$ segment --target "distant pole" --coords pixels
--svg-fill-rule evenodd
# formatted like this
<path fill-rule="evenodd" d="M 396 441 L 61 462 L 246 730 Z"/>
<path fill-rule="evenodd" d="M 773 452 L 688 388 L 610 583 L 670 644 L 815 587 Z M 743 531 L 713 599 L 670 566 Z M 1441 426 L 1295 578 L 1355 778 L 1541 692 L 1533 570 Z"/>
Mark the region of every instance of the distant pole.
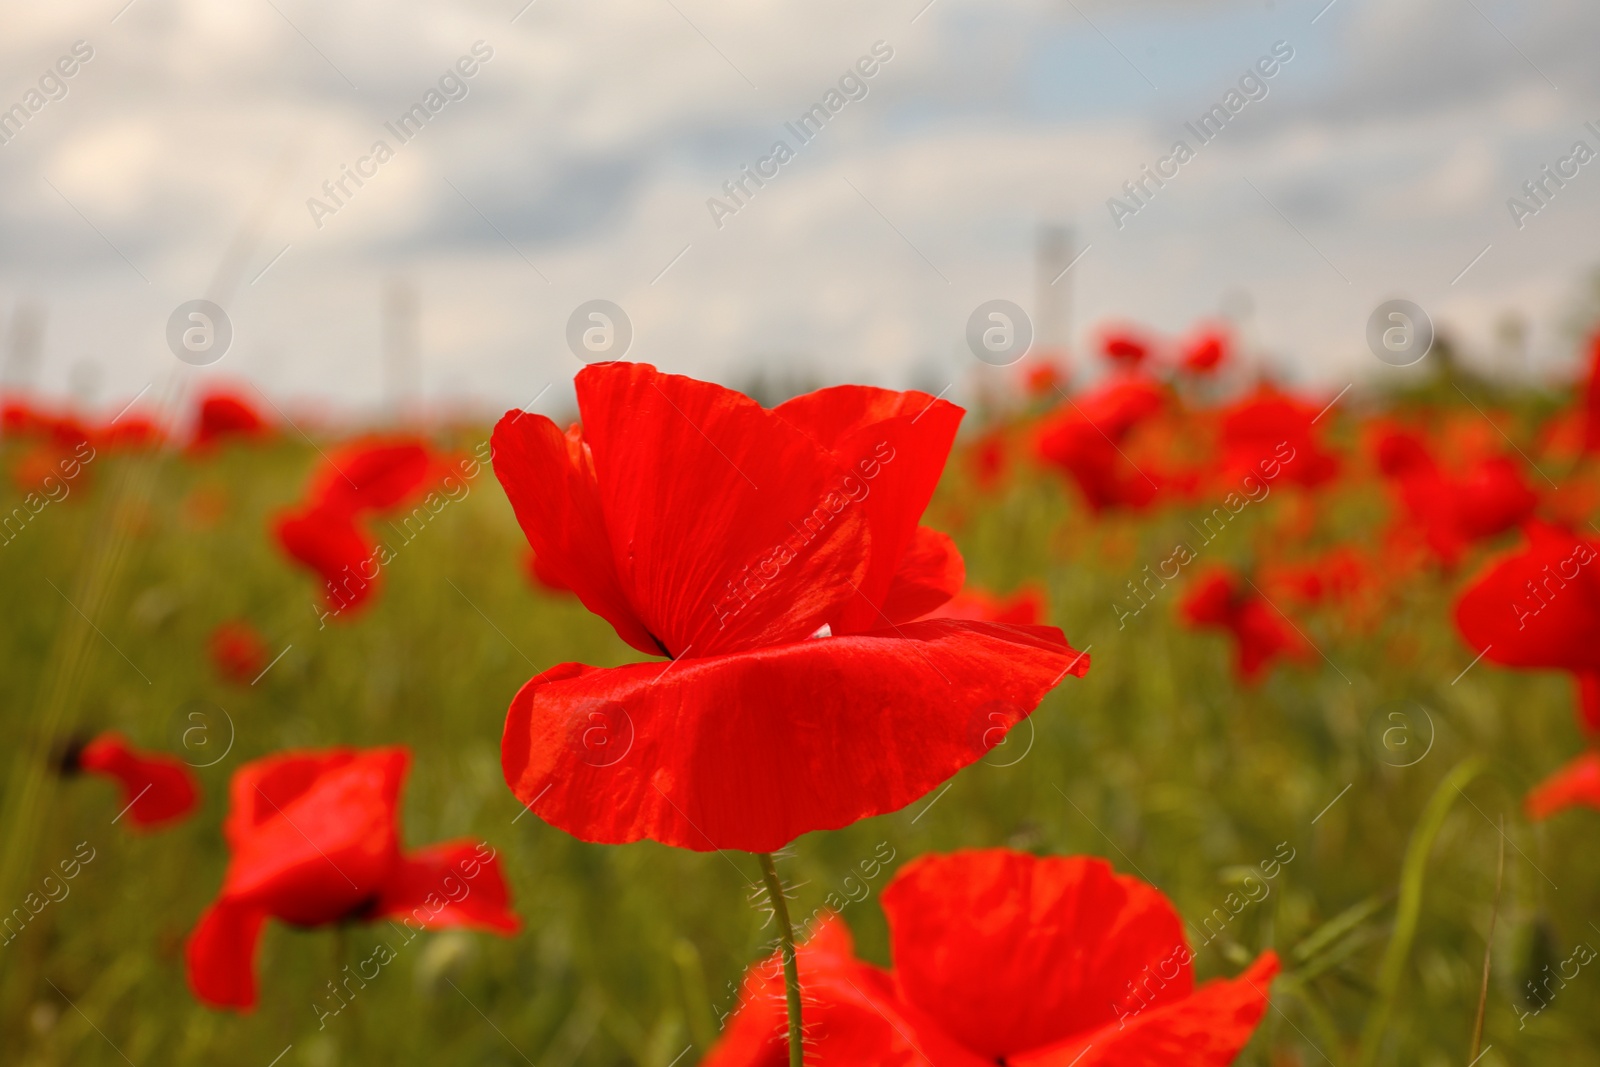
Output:
<path fill-rule="evenodd" d="M 1066 269 L 1073 261 L 1073 233 L 1069 227 L 1055 223 L 1044 223 L 1038 227 L 1036 239 L 1036 273 L 1035 344 L 1040 356 L 1056 363 L 1064 369 L 1071 338 L 1071 298 L 1072 274 Z"/>
<path fill-rule="evenodd" d="M 386 379 L 389 414 L 392 421 L 401 422 L 420 417 L 420 385 L 419 304 L 415 287 L 405 279 L 391 278 L 385 283 L 382 299 L 382 333 L 381 340 Z"/>
<path fill-rule="evenodd" d="M 14 310 L 8 337 L 3 370 L 0 374 L 0 387 L 8 391 L 25 391 L 31 387 L 37 372 L 45 324 L 45 313 L 41 304 L 28 300 L 20 300 Z"/>

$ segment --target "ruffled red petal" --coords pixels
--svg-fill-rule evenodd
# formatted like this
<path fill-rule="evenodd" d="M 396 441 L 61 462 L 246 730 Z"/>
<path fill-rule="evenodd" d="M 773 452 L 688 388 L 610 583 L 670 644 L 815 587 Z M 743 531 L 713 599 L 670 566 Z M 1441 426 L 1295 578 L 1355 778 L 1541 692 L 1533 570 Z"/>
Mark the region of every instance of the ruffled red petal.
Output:
<path fill-rule="evenodd" d="M 563 435 L 553 422 L 541 416 L 515 410 L 500 419 L 491 438 L 494 469 L 534 554 L 545 582 L 572 590 L 589 610 L 607 620 L 628 645 L 652 655 L 663 654 L 663 649 L 635 614 L 618 577 L 591 461 L 575 426 L 571 435 Z"/>
<path fill-rule="evenodd" d="M 964 411 L 955 405 L 920 392 L 894 392 L 854 384 L 815 391 L 782 404 L 774 412 L 830 451 L 848 473 L 847 495 L 859 496 L 870 526 L 871 559 L 856 596 L 850 599 L 839 614 L 828 620 L 834 633 L 861 632 L 881 628 L 893 615 L 886 610 L 885 600 L 904 567 L 903 560 L 920 530 L 918 525 L 941 475 Z"/>
<path fill-rule="evenodd" d="M 1136 878 L 1116 875 L 1105 861 L 1094 857 L 1037 857 L 1002 849 L 920 857 L 900 870 L 880 898 L 889 923 L 894 966 L 905 999 L 926 1012 L 962 1044 L 993 1062 L 1093 1031 L 1117 1019 L 1117 1007 L 1135 983 L 1148 989 L 1151 1006 L 1183 1000 L 1192 988 L 1190 958 L 1180 917 L 1160 892 Z M 1142 981 L 1159 969 L 1160 982 Z"/>
<path fill-rule="evenodd" d="M 575 382 L 618 576 L 636 614 L 670 655 L 700 657 L 785 643 L 807 637 L 832 618 L 864 580 L 870 548 L 868 513 L 841 462 L 789 423 L 738 392 L 636 364 L 615 363 L 585 367 Z"/>
<path fill-rule="evenodd" d="M 866 573 L 870 542 L 866 512 L 838 460 L 793 426 L 739 393 L 637 364 L 611 363 L 586 367 L 575 380 L 584 423 L 581 444 L 574 447 L 542 417 L 512 413 L 495 430 L 496 471 L 540 560 L 634 647 L 654 653 L 700 657 L 796 640 L 815 632 L 855 593 Z"/>
<path fill-rule="evenodd" d="M 372 917 L 405 919 L 427 928 L 467 927 L 514 934 L 520 927 L 520 920 L 510 909 L 508 891 L 497 855 L 482 844 L 472 841 L 459 841 L 434 845 L 403 856 L 385 884 L 373 910 Z"/>
<path fill-rule="evenodd" d="M 222 889 L 223 898 L 252 905 L 281 919 L 303 925 L 314 925 L 342 918 L 376 897 L 399 862 L 397 800 L 410 758 L 402 747 L 357 751 L 344 749 L 312 754 L 293 753 L 251 764 L 236 774 L 232 791 L 233 808 L 224 827 L 233 852 Z"/>
<path fill-rule="evenodd" d="M 1268 950 L 1237 978 L 1211 980 L 1183 999 L 1133 1012 L 1093 1033 L 1078 1036 L 1056 1046 L 1008 1058 L 1006 1063 L 1016 1067 L 1229 1067 L 1250 1040 L 1268 1006 L 1270 983 L 1280 969 L 1276 954 Z"/>
<path fill-rule="evenodd" d="M 139 828 L 152 828 L 178 820 L 191 813 L 198 803 L 198 782 L 192 770 L 181 761 L 169 755 L 132 749 L 120 735 L 108 732 L 90 742 L 77 756 L 77 766 L 83 771 L 100 774 L 113 779 L 119 785 L 129 822 Z"/>
<path fill-rule="evenodd" d="M 543 819 L 587 841 L 615 844 L 647 838 L 682 848 L 773 851 L 807 831 L 837 827 L 903 807 L 978 758 L 1003 737 L 1001 729 L 1023 719 L 1066 674 L 1085 674 L 1089 658 L 1069 647 L 1058 629 L 932 620 L 874 633 L 803 641 L 735 655 L 604 669 L 564 663 L 534 678 L 517 694 L 509 711 L 502 746 L 504 777 L 518 797 Z"/>
<path fill-rule="evenodd" d="M 187 975 L 190 988 L 198 999 L 210 1005 L 248 1010 L 255 1006 L 258 998 L 255 974 L 255 959 L 266 914 L 260 909 L 223 900 L 207 909 L 186 944 Z"/>

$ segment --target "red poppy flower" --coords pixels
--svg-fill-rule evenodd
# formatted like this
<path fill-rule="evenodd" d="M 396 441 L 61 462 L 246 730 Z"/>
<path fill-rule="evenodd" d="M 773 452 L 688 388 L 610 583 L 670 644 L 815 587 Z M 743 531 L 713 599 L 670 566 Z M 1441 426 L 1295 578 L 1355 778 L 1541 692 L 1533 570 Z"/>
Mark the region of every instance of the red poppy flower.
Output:
<path fill-rule="evenodd" d="M 304 506 L 279 516 L 274 529 L 283 550 L 323 578 L 325 601 L 336 613 L 356 609 L 368 603 L 377 590 L 381 566 L 387 559 L 362 529 L 358 520 L 369 513 L 400 507 L 416 498 L 436 471 L 436 459 L 424 441 L 409 438 L 359 440 L 337 449 L 313 474 Z"/>
<path fill-rule="evenodd" d="M 1101 338 L 1102 350 L 1107 359 L 1116 364 L 1133 369 L 1140 367 L 1150 355 L 1153 345 L 1149 338 L 1131 327 L 1110 327 L 1103 332 Z"/>
<path fill-rule="evenodd" d="M 931 618 L 964 619 L 1018 625 L 1038 625 L 1046 616 L 1046 599 L 1043 589 L 1030 583 L 1008 597 L 1000 596 L 978 587 L 968 586 L 931 614 Z"/>
<path fill-rule="evenodd" d="M 1056 363 L 1046 360 L 1042 360 L 1029 366 L 1023 374 L 1024 392 L 1031 397 L 1049 396 L 1055 394 L 1065 380 L 1065 375 Z"/>
<path fill-rule="evenodd" d="M 1142 377 L 1120 377 L 1066 402 L 1041 423 L 1036 449 L 1043 460 L 1061 468 L 1075 480 L 1091 509 L 1098 512 L 1115 507 L 1143 508 L 1154 501 L 1160 489 L 1159 476 L 1136 465 L 1124 455 L 1121 445 L 1138 425 L 1159 413 L 1166 404 L 1166 394 L 1157 383 Z"/>
<path fill-rule="evenodd" d="M 1569 808 L 1577 806 L 1600 808 L 1600 753 L 1591 751 L 1573 760 L 1538 784 L 1525 798 L 1524 806 L 1530 820 L 1542 820 Z"/>
<path fill-rule="evenodd" d="M 1235 640 L 1236 670 L 1242 682 L 1253 683 L 1260 680 L 1270 665 L 1278 658 L 1305 659 L 1311 650 L 1306 642 L 1275 608 L 1233 571 L 1219 565 L 1197 577 L 1179 605 L 1180 617 L 1192 627 L 1221 629 L 1230 633 Z"/>
<path fill-rule="evenodd" d="M 276 537 L 286 553 L 318 574 L 324 583 L 324 601 L 336 613 L 358 608 L 368 602 L 378 587 L 381 571 L 374 557 L 374 547 L 351 516 L 326 507 L 313 507 L 309 510 L 282 514 L 274 525 Z"/>
<path fill-rule="evenodd" d="M 1530 521 L 1525 528 L 1528 545 L 1492 561 L 1464 591 L 1455 605 L 1455 622 L 1465 642 L 1490 662 L 1526 669 L 1554 669 L 1572 672 L 1578 682 L 1581 720 L 1591 732 L 1600 732 L 1600 565 L 1600 545 L 1551 524 Z"/>
<path fill-rule="evenodd" d="M 1125 1067 L 1182 1064 L 1186 1067 L 1221 1067 L 1230 1064 L 1250 1039 L 1268 1005 L 1268 989 L 1280 966 L 1269 950 L 1235 980 L 1216 979 L 1195 989 L 1183 921 L 1159 891 L 1133 877 L 1116 875 L 1104 860 L 1086 857 L 1036 857 L 1003 849 L 923 857 L 905 866 L 882 893 L 894 968 L 890 972 L 855 959 L 845 924 L 831 916 L 797 954 L 806 999 L 807 1061 L 819 1066 L 902 1063 L 910 1067 Z M 752 969 L 745 983 L 740 1007 L 705 1067 L 779 1067 L 787 1061 L 782 981 L 773 959 Z"/>
<path fill-rule="evenodd" d="M 435 471 L 435 457 L 425 441 L 412 438 L 373 438 L 352 442 L 336 450 L 314 475 L 307 497 L 309 504 L 337 513 L 352 515 L 398 507 L 414 499 Z"/>
<path fill-rule="evenodd" d="M 96 428 L 94 435 L 96 443 L 112 450 L 135 450 L 157 447 L 165 442 L 165 434 L 160 425 L 151 417 L 135 412 L 120 415 L 115 421 Z"/>
<path fill-rule="evenodd" d="M 132 748 L 120 734 L 104 733 L 68 756 L 66 767 L 69 772 L 86 772 L 110 778 L 120 786 L 128 820 L 137 828 L 153 828 L 177 821 L 191 813 L 197 805 L 199 792 L 196 778 L 191 769 L 173 756 Z"/>
<path fill-rule="evenodd" d="M 647 838 L 685 848 L 771 851 L 801 834 L 901 808 L 982 755 L 1000 737 L 974 725 L 1002 712 L 1009 726 L 1024 717 L 1061 678 L 1088 666 L 1055 629 L 937 620 L 916 622 L 959 588 L 959 554 L 946 536 L 917 526 L 952 442 L 961 409 L 928 396 L 851 386 L 822 390 L 767 410 L 739 393 L 633 363 L 586 367 L 575 379 L 583 425 L 563 433 L 546 418 L 514 411 L 501 420 L 492 439 L 495 471 L 540 562 L 635 649 L 674 660 L 604 669 L 567 663 L 532 678 L 511 703 L 502 744 L 503 771 L 512 790 L 543 819 L 587 841 L 617 843 Z"/>
<path fill-rule="evenodd" d="M 400 844 L 397 804 L 410 758 L 404 747 L 358 750 L 343 748 L 285 753 L 246 764 L 232 778 L 229 812 L 223 830 L 231 855 L 219 897 L 202 916 L 186 947 L 189 981 L 196 996 L 210 1005 L 249 1009 L 257 1002 L 254 960 L 263 926 L 269 917 L 303 928 L 349 921 L 404 920 L 424 928 L 467 927 L 510 933 L 519 928 L 496 857 L 474 841 L 456 841 L 404 854 Z"/>
<path fill-rule="evenodd" d="M 1540 499 L 1523 478 L 1520 467 L 1507 456 L 1491 456 L 1470 461 L 1458 477 L 1443 471 L 1421 434 L 1391 427 L 1380 432 L 1375 445 L 1378 466 L 1393 483 L 1396 497 L 1408 521 L 1422 531 L 1427 544 L 1447 567 L 1455 567 L 1469 544 L 1510 530 L 1531 516 Z"/>
<path fill-rule="evenodd" d="M 267 435 L 270 431 L 268 424 L 253 405 L 240 394 L 219 390 L 210 393 L 201 399 L 194 434 L 194 446 L 204 449 L 231 438 L 255 438 Z"/>
<path fill-rule="evenodd" d="M 1188 373 L 1199 375 L 1213 374 L 1229 360 L 1232 350 L 1232 337 L 1225 327 L 1218 326 L 1202 326 L 1180 343 L 1179 366 Z"/>
<path fill-rule="evenodd" d="M 1010 461 L 1005 426 L 998 426 L 986 432 L 974 442 L 967 454 L 968 466 L 979 489 L 985 492 L 993 491 L 1005 477 Z"/>
<path fill-rule="evenodd" d="M 1339 471 L 1339 458 L 1322 446 L 1316 427 L 1322 409 L 1266 385 L 1221 412 L 1219 478 L 1231 488 L 1246 474 L 1257 473 L 1271 480 L 1280 478 L 1307 487 L 1317 487 L 1333 479 Z"/>
<path fill-rule="evenodd" d="M 250 684 L 267 665 L 270 650 L 264 639 L 252 625 L 242 620 L 229 620 L 218 625 L 208 639 L 208 651 L 214 665 L 225 680 L 239 684 Z"/>

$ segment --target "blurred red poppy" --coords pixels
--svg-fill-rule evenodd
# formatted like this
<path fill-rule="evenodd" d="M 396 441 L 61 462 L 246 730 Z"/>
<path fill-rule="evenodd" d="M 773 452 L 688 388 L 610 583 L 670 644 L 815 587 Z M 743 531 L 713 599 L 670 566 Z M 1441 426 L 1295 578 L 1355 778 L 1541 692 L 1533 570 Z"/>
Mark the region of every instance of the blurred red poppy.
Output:
<path fill-rule="evenodd" d="M 323 578 L 325 602 L 336 615 L 365 606 L 377 592 L 382 565 L 388 562 L 387 549 L 379 549 L 358 523 L 367 514 L 401 507 L 416 500 L 441 468 L 426 442 L 415 438 L 365 438 L 337 448 L 312 475 L 305 502 L 298 508 L 278 515 L 273 530 L 285 552 Z"/>
<path fill-rule="evenodd" d="M 1131 327 L 1123 326 L 1113 326 L 1103 330 L 1101 337 L 1101 348 L 1106 358 L 1115 364 L 1132 369 L 1140 367 L 1151 354 L 1154 344 L 1148 337 Z"/>
<path fill-rule="evenodd" d="M 1600 808 L 1600 753 L 1590 751 L 1573 760 L 1538 784 L 1525 798 L 1524 807 L 1530 820 L 1542 820 L 1569 808 L 1577 806 Z"/>
<path fill-rule="evenodd" d="M 1023 374 L 1024 390 L 1029 397 L 1053 396 L 1065 381 L 1065 376 L 1057 364 L 1047 359 L 1031 364 Z"/>
<path fill-rule="evenodd" d="M 313 507 L 308 510 L 284 513 L 274 523 L 274 532 L 281 546 L 290 557 L 306 565 L 322 579 L 324 601 L 335 614 L 366 604 L 377 589 L 381 571 L 373 557 L 374 547 L 349 515 L 324 507 Z"/>
<path fill-rule="evenodd" d="M 968 586 L 927 617 L 934 618 L 947 618 L 1021 625 L 1038 625 L 1045 619 L 1047 606 L 1044 591 L 1036 584 L 1027 584 L 1009 596 L 1001 596 L 975 586 Z"/>
<path fill-rule="evenodd" d="M 1436 556 L 1448 567 L 1454 567 L 1470 544 L 1513 529 L 1533 514 L 1540 497 L 1528 486 L 1517 463 L 1506 456 L 1483 457 L 1469 461 L 1458 476 L 1445 473 L 1420 433 L 1392 426 L 1379 430 L 1374 449 L 1379 469 L 1390 479 L 1406 521 L 1417 527 Z"/>
<path fill-rule="evenodd" d="M 139 829 L 155 828 L 177 821 L 190 814 L 198 804 L 199 788 L 194 772 L 179 759 L 169 755 L 134 748 L 119 734 L 113 732 L 100 735 L 67 757 L 67 772 L 86 772 L 110 778 L 119 785 L 129 822 Z"/>
<path fill-rule="evenodd" d="M 194 433 L 193 443 L 196 448 L 206 449 L 228 439 L 265 437 L 270 433 L 270 427 L 254 405 L 240 394 L 217 389 L 205 395 L 200 402 Z"/>
<path fill-rule="evenodd" d="M 1274 661 L 1280 658 L 1305 659 L 1311 650 L 1307 643 L 1278 611 L 1237 573 L 1225 567 L 1215 566 L 1197 577 L 1179 605 L 1180 617 L 1191 627 L 1223 629 L 1234 638 L 1236 671 L 1242 682 L 1251 683 L 1259 681 Z"/>
<path fill-rule="evenodd" d="M 1040 423 L 1036 447 L 1040 458 L 1064 470 L 1077 484 L 1090 508 L 1097 513 L 1114 507 L 1143 508 L 1154 502 L 1161 488 L 1159 476 L 1132 463 L 1120 447 L 1136 426 L 1162 412 L 1168 395 L 1156 382 L 1142 377 L 1120 377 L 1065 402 Z"/>
<path fill-rule="evenodd" d="M 426 441 L 414 438 L 364 438 L 344 445 L 334 451 L 314 474 L 307 496 L 308 503 L 334 513 L 350 515 L 399 507 L 413 500 L 435 474 L 436 460 Z"/>
<path fill-rule="evenodd" d="M 1218 477 L 1231 488 L 1243 477 L 1253 473 L 1271 480 L 1280 478 L 1309 488 L 1323 485 L 1338 475 L 1340 459 L 1322 445 L 1316 427 L 1324 410 L 1265 384 L 1253 393 L 1221 411 Z"/>
<path fill-rule="evenodd" d="M 455 841 L 405 854 L 401 848 L 398 821 L 399 796 L 411 757 L 403 747 L 360 750 L 345 748 L 284 753 L 245 765 L 232 777 L 229 813 L 222 829 L 231 854 L 219 898 L 204 912 L 186 947 L 189 982 L 198 999 L 215 1006 L 249 1009 L 258 1002 L 254 958 L 267 918 L 302 927 L 390 918 L 431 929 L 462 926 L 511 934 L 519 928 L 495 854 L 474 841 Z"/>
<path fill-rule="evenodd" d="M 1211 325 L 1199 327 L 1180 343 L 1179 365 L 1182 370 L 1195 375 L 1208 375 L 1217 372 L 1230 358 L 1233 344 L 1231 334 L 1224 326 Z"/>
<path fill-rule="evenodd" d="M 634 363 L 588 366 L 575 379 L 583 425 L 564 433 L 543 416 L 509 412 L 493 433 L 494 469 L 540 562 L 635 649 L 674 660 L 604 669 L 566 662 L 531 679 L 511 703 L 502 744 L 503 771 L 514 793 L 543 819 L 587 841 L 617 843 L 647 838 L 684 848 L 771 851 L 802 834 L 901 808 L 985 753 L 1003 732 L 973 724 L 1020 721 L 1064 675 L 1088 669 L 1057 629 L 941 620 L 915 622 L 957 591 L 964 571 L 950 538 L 918 525 L 946 459 L 962 411 L 927 395 L 847 386 L 804 395 L 769 411 L 736 392 Z"/>
<path fill-rule="evenodd" d="M 806 1061 L 819 1066 L 898 1063 L 913 1067 L 1122 1067 L 1179 1064 L 1189 1067 L 1226 1067 L 1248 1043 L 1268 1005 L 1268 990 L 1280 967 L 1275 953 L 1266 951 L 1236 979 L 1217 979 L 1195 988 L 1183 921 L 1160 891 L 1091 857 L 1037 857 L 1004 849 L 920 857 L 901 870 L 882 894 L 894 969 L 887 971 L 855 958 L 848 929 L 832 916 L 797 953 L 806 1006 Z M 773 959 L 750 970 L 739 1008 L 705 1067 L 780 1067 L 787 1062 L 782 983 Z"/>
<path fill-rule="evenodd" d="M 986 432 L 973 442 L 966 456 L 968 466 L 979 489 L 985 492 L 993 491 L 1005 477 L 1010 464 L 1005 426 L 998 426 Z"/>
<path fill-rule="evenodd" d="M 218 625 L 212 632 L 208 640 L 208 653 L 219 674 L 228 682 L 249 685 L 266 666 L 270 652 L 265 640 L 251 624 L 243 620 L 228 620 Z"/>
<path fill-rule="evenodd" d="M 1488 661 L 1510 667 L 1565 670 L 1574 674 L 1579 692 L 1580 721 L 1590 732 L 1600 732 L 1600 566 L 1595 565 L 1600 545 L 1549 523 L 1531 522 L 1526 525 L 1527 545 L 1492 561 L 1465 589 L 1455 605 L 1455 622 L 1465 642 Z"/>

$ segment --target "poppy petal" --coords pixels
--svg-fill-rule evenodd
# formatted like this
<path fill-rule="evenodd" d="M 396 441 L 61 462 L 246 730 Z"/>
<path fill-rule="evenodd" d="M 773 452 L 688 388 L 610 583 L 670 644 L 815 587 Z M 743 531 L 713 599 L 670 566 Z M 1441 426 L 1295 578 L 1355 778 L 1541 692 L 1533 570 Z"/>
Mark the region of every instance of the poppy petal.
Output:
<path fill-rule="evenodd" d="M 433 466 L 432 455 L 424 442 L 406 439 L 390 440 L 361 440 L 345 446 L 334 453 L 317 475 L 310 496 L 313 501 L 343 514 L 352 514 L 361 510 L 385 510 L 402 504 L 426 482 Z"/>
<path fill-rule="evenodd" d="M 897 616 L 887 610 L 885 599 L 903 567 L 903 560 L 919 531 L 918 525 L 941 475 L 964 411 L 955 405 L 917 391 L 897 392 L 856 385 L 848 385 L 815 391 L 782 404 L 774 412 L 833 453 L 852 478 L 851 492 L 860 492 L 871 531 L 871 558 L 858 592 L 831 623 L 833 633 L 862 632 L 884 626 L 884 614 L 898 621 L 918 616 Z"/>
<path fill-rule="evenodd" d="M 797 964 L 804 997 L 802 1016 L 805 1028 L 806 1062 L 814 1067 L 859 1067 L 864 1064 L 894 1064 L 900 1067 L 986 1067 L 986 1062 L 961 1048 L 913 1009 L 899 1000 L 890 974 L 854 958 L 848 931 L 840 920 L 829 916 L 809 941 L 797 948 Z M 781 959 L 776 954 L 749 969 L 738 1009 L 717 1044 L 703 1062 L 703 1067 L 787 1067 L 788 1057 L 786 1004 Z"/>
<path fill-rule="evenodd" d="M 373 917 L 409 919 L 426 928 L 465 927 L 515 933 L 520 927 L 519 919 L 509 906 L 509 895 L 497 857 L 491 849 L 486 858 L 481 844 L 470 840 L 434 845 L 403 856 L 383 888 L 373 909 Z"/>
<path fill-rule="evenodd" d="M 232 856 L 224 879 L 223 897 L 252 904 L 284 920 L 309 926 L 341 918 L 376 897 L 399 861 L 397 814 L 399 794 L 409 762 L 407 750 L 397 747 L 358 752 L 340 750 L 308 759 L 293 755 L 276 761 L 257 775 L 234 783 L 234 801 L 250 814 L 230 813 Z M 238 829 L 251 819 L 247 832 Z"/>
<path fill-rule="evenodd" d="M 1115 999 L 1152 967 L 1172 966 L 1150 998 L 1156 1005 L 1180 1000 L 1189 994 L 1192 980 L 1182 920 L 1160 892 L 1138 879 L 1115 874 L 1105 861 L 1095 857 L 1036 857 L 1004 849 L 924 856 L 903 867 L 882 894 L 895 969 L 906 999 L 936 1019 L 962 1044 L 993 1061 L 1052 1044 L 1116 1021 Z"/>
<path fill-rule="evenodd" d="M 861 584 L 869 555 L 868 516 L 854 498 L 843 466 L 802 432 L 738 392 L 637 364 L 613 363 L 587 366 L 575 381 L 617 573 L 635 613 L 671 656 L 707 656 L 804 639 L 828 621 Z"/>
<path fill-rule="evenodd" d="M 665 651 L 635 615 L 618 578 L 592 466 L 580 436 L 563 434 L 548 418 L 516 410 L 501 418 L 491 437 L 493 467 L 547 580 L 573 591 L 588 609 L 608 621 L 628 645 L 653 656 Z"/>
<path fill-rule="evenodd" d="M 1178 1063 L 1188 1067 L 1229 1067 L 1250 1040 L 1270 1002 L 1268 990 L 1280 967 L 1276 954 L 1268 950 L 1235 980 L 1219 979 L 1208 982 L 1183 999 L 1130 1014 L 1088 1035 L 1081 1035 L 1053 1047 L 1006 1059 L 1006 1063 L 1019 1067 L 1165 1067 Z"/>
<path fill-rule="evenodd" d="M 605 669 L 565 663 L 531 679 L 512 700 L 501 747 L 506 783 L 541 818 L 586 841 L 617 844 L 646 838 L 683 848 L 773 851 L 806 831 L 834 828 L 903 807 L 981 756 L 1021 719 L 1067 674 L 1084 675 L 1089 657 L 1072 649 L 1055 629 L 929 619 L 887 631 L 797 642 L 729 656 Z"/>
<path fill-rule="evenodd" d="M 1569 808 L 1577 806 L 1600 808 L 1600 753 L 1589 752 L 1570 762 L 1538 784 L 1526 797 L 1524 807 L 1530 819 L 1542 820 Z"/>
<path fill-rule="evenodd" d="M 206 910 L 186 944 L 187 974 L 190 988 L 198 999 L 213 1006 L 252 1009 L 257 1003 L 255 960 L 266 913 L 260 909 L 223 900 Z"/>
<path fill-rule="evenodd" d="M 902 623 L 922 617 L 944 605 L 960 592 L 965 580 L 965 564 L 952 539 L 947 535 L 927 527 L 919 526 L 905 551 L 889 588 L 883 599 L 882 612 L 872 629 L 880 628 L 888 623 Z"/>
<path fill-rule="evenodd" d="M 1600 671 L 1600 644 L 1592 638 L 1600 629 L 1600 569 L 1596 544 L 1552 525 L 1530 522 L 1526 528 L 1529 544 L 1492 562 L 1461 595 L 1455 607 L 1455 621 L 1465 641 L 1490 661 L 1513 667 L 1566 669 L 1578 672 Z"/>
<path fill-rule="evenodd" d="M 109 777 L 119 784 L 130 823 L 141 828 L 152 828 L 181 818 L 193 811 L 198 801 L 198 787 L 194 772 L 180 760 L 167 754 L 140 751 L 129 746 L 122 737 L 114 733 L 102 735 L 89 743 L 76 757 L 79 769 Z"/>
<path fill-rule="evenodd" d="M 367 602 L 376 590 L 380 571 L 374 564 L 369 577 L 364 566 L 372 563 L 373 547 L 349 516 L 322 507 L 314 507 L 306 511 L 287 513 L 278 518 L 275 528 L 276 536 L 286 553 L 318 574 L 324 583 L 324 599 L 330 608 L 340 611 L 355 608 Z"/>

